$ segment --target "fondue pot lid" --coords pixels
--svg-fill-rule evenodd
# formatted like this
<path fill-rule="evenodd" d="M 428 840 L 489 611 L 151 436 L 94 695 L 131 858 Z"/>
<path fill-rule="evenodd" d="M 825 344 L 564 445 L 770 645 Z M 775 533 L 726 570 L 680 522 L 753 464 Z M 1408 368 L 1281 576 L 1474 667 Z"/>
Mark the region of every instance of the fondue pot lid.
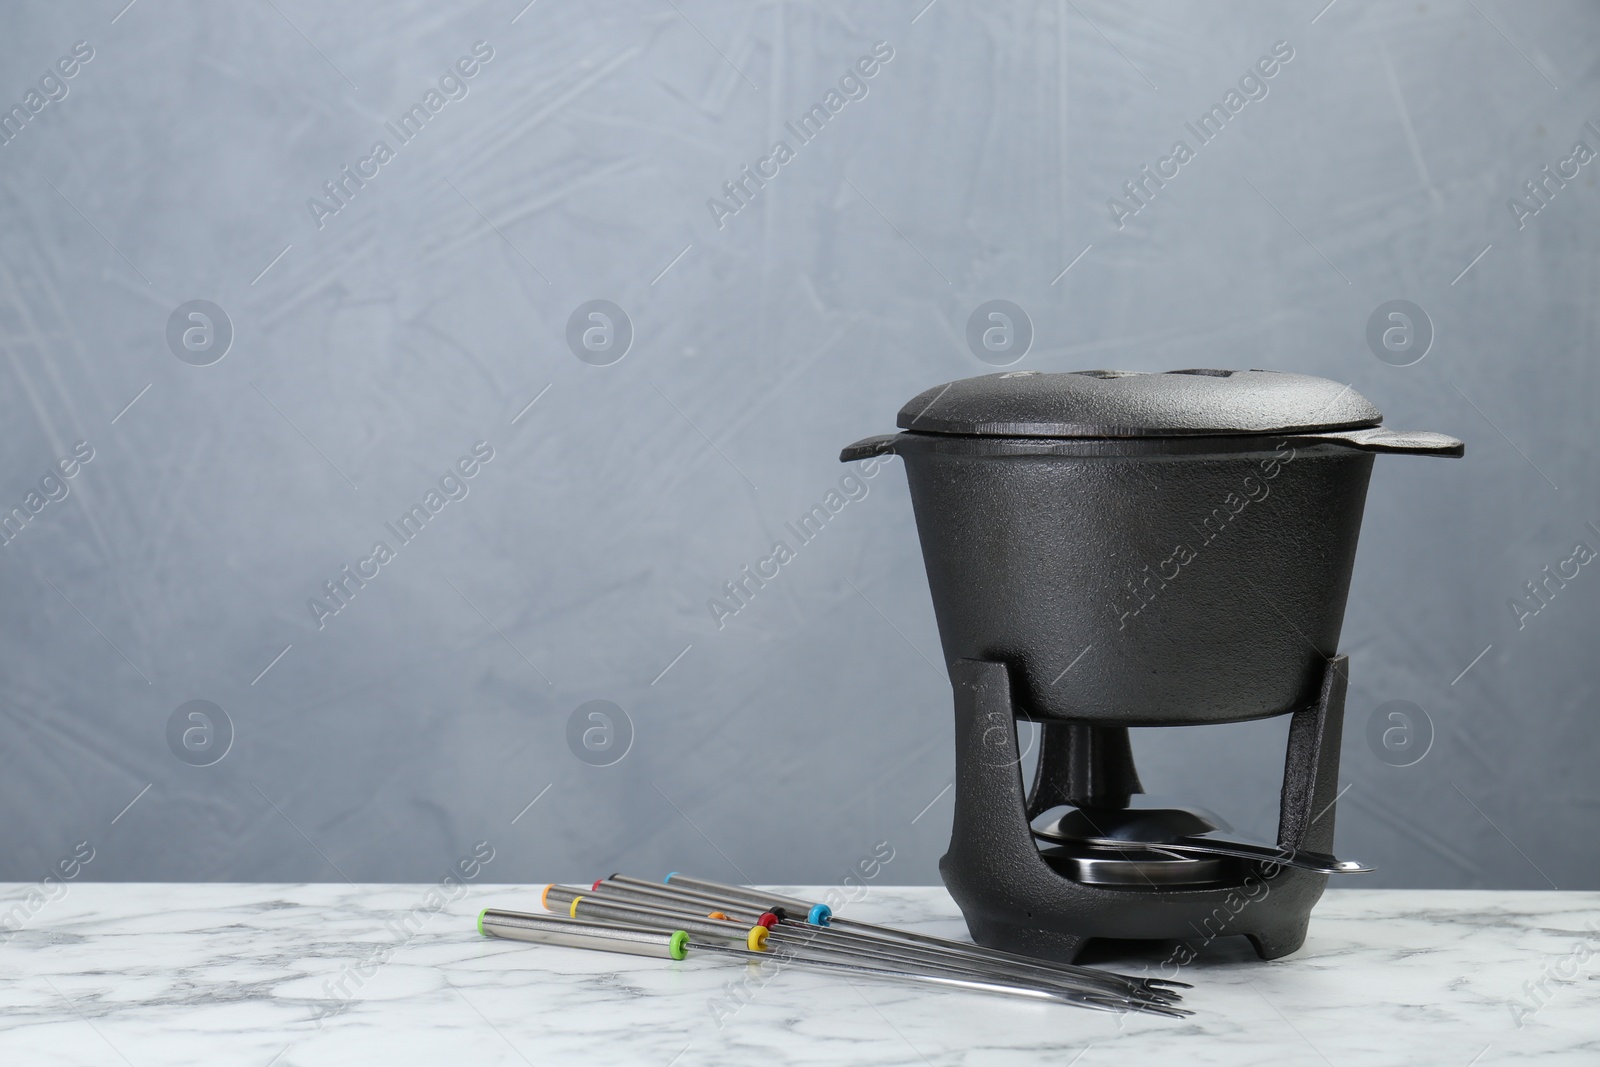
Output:
<path fill-rule="evenodd" d="M 1345 384 L 1317 377 L 1271 371 L 1194 369 L 1155 373 L 1096 370 L 1059 373 L 1012 371 L 959 380 L 924 391 L 901 408 L 896 424 L 904 430 L 959 435 L 1067 438 L 1152 437 L 1348 430 L 1379 426 L 1383 416 L 1369 401 Z"/>

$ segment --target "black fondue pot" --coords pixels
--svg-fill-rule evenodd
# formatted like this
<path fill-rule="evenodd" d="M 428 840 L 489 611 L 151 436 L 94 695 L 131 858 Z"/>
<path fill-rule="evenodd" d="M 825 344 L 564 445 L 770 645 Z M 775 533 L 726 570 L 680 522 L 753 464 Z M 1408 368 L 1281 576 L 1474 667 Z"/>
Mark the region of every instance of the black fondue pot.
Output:
<path fill-rule="evenodd" d="M 842 461 L 895 452 L 904 459 L 946 662 L 989 659 L 1006 665 L 1018 714 L 1028 718 L 1123 726 L 1196 724 L 1250 720 L 1282 714 L 1314 700 L 1323 664 L 1336 654 L 1374 453 L 1387 452 L 1460 457 L 1463 443 L 1443 434 L 1386 430 L 1379 410 L 1347 386 L 1321 378 L 1268 371 L 1188 370 L 1149 374 L 1110 371 L 1001 373 L 960 380 L 925 391 L 900 409 L 898 434 L 868 438 L 843 450 Z"/>

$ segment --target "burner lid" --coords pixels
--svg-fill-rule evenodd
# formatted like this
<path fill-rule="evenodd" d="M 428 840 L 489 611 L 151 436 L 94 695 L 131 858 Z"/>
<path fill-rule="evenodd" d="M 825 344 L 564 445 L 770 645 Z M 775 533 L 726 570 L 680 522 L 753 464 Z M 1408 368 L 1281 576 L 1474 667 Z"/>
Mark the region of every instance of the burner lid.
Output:
<path fill-rule="evenodd" d="M 1154 373 L 1101 370 L 1068 372 L 1011 371 L 963 379 L 925 390 L 900 409 L 897 424 L 901 429 L 931 433 L 1009 437 L 1104 438 L 1258 434 L 1357 429 L 1378 426 L 1383 416 L 1368 400 L 1342 383 L 1311 376 L 1260 370 L 1193 369 Z"/>
<path fill-rule="evenodd" d="M 1219 816 L 1193 808 L 1165 806 L 1153 797 L 1138 796 L 1129 807 L 1085 809 L 1060 805 L 1039 815 L 1031 822 L 1034 834 L 1045 842 L 1039 853 L 1053 869 L 1081 884 L 1138 888 L 1197 887 L 1237 881 L 1244 869 L 1237 859 L 1215 855 L 1197 855 L 1163 850 L 1159 844 L 1228 827 Z"/>
<path fill-rule="evenodd" d="M 1214 886 L 1240 881 L 1242 868 L 1239 861 L 1225 857 L 1181 855 L 1154 848 L 1136 847 L 1111 848 L 1082 845 L 1061 844 L 1040 848 L 1040 855 L 1050 867 L 1079 884 L 1147 889 Z"/>

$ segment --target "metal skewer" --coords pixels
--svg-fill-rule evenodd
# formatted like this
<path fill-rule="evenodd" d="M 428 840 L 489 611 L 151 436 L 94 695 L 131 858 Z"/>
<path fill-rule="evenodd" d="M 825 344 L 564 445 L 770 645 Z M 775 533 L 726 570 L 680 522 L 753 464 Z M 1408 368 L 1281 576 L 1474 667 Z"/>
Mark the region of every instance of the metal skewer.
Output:
<path fill-rule="evenodd" d="M 675 872 L 668 875 L 665 885 L 680 884 L 689 891 L 701 894 L 722 891 L 734 900 L 754 900 L 769 899 L 791 911 L 808 908 L 828 909 L 823 924 L 828 927 L 936 947 L 964 954 L 1005 960 L 1031 966 L 1062 970 L 1070 973 L 1083 972 L 1101 976 L 1111 976 L 1115 973 L 1037 958 L 921 933 L 834 916 L 826 904 L 811 904 L 799 899 L 767 894 L 749 887 L 727 886 L 717 883 L 688 877 Z M 1191 984 L 1172 980 L 1135 978 L 1127 976 L 1114 975 L 1127 981 L 1182 988 L 1192 988 Z"/>
<path fill-rule="evenodd" d="M 761 961 L 777 960 L 781 963 L 864 976 L 916 982 L 1051 1001 L 1113 1012 L 1125 1010 L 1130 1006 L 1125 1002 L 1111 997 L 1055 991 L 1011 984 L 997 980 L 920 971 L 904 970 L 774 952 L 760 953 L 736 948 L 701 944 L 691 941 L 689 947 L 697 950 Z M 1193 1012 L 1165 1005 L 1140 1006 L 1138 1010 L 1175 1017 L 1187 1017 Z"/>
<path fill-rule="evenodd" d="M 1116 1004 L 993 981 L 869 966 L 794 956 L 772 954 L 695 941 L 685 930 L 667 931 L 635 926 L 614 925 L 486 908 L 479 916 L 479 931 L 488 936 L 531 942 L 680 960 L 685 958 L 690 950 L 760 962 L 779 961 L 817 969 L 877 978 L 882 978 L 1115 1010 Z M 1163 1014 L 1184 1014 L 1175 1009 L 1166 1009 Z"/>
<path fill-rule="evenodd" d="M 661 881 L 651 881 L 621 874 L 614 874 L 603 880 L 603 884 L 624 886 L 634 891 L 673 895 L 677 897 L 725 904 L 736 903 L 771 911 L 782 917 L 825 927 L 831 922 L 833 911 L 826 903 L 806 901 L 746 886 L 731 886 L 689 878 L 674 872 Z"/>
<path fill-rule="evenodd" d="M 683 931 L 663 935 L 661 931 L 495 909 L 485 909 L 478 917 L 478 931 L 485 936 L 566 947 L 591 949 L 678 960 L 685 958 L 689 935 Z"/>
<path fill-rule="evenodd" d="M 768 928 L 758 925 L 746 926 L 730 921 L 660 914 L 647 908 L 605 901 L 589 896 L 573 896 L 568 905 L 568 917 L 625 925 L 641 926 L 654 929 L 684 930 L 699 942 L 712 941 L 758 951 L 765 950 L 769 936 Z"/>
<path fill-rule="evenodd" d="M 712 919 L 736 923 L 747 929 L 752 926 L 775 927 L 780 921 L 776 915 L 743 905 L 716 907 L 665 897 L 657 897 L 600 881 L 589 887 L 568 886 L 551 883 L 541 894 L 541 903 L 549 910 L 559 914 L 569 910 L 575 899 L 586 898 L 594 902 L 646 909 L 659 915 L 669 917 L 675 916 L 690 919 Z"/>
<path fill-rule="evenodd" d="M 908 943 L 861 936 L 825 928 L 795 925 L 786 921 L 773 928 L 767 947 L 775 952 L 789 945 L 801 945 L 812 950 L 873 960 L 893 961 L 896 966 L 934 966 L 1052 989 L 1068 989 L 1113 997 L 1132 1006 L 1150 1004 L 1168 1005 L 1182 999 L 1175 990 L 1141 985 L 1139 980 L 1102 972 L 1085 974 L 1067 973 L 981 957 L 945 953 Z"/>
<path fill-rule="evenodd" d="M 642 895 L 664 902 L 725 910 L 731 907 L 753 909 L 757 914 L 770 912 L 781 918 L 789 918 L 804 922 L 809 921 L 825 922 L 831 913 L 824 904 L 814 908 L 792 900 L 786 905 L 775 898 L 770 902 L 762 902 L 759 898 L 700 891 L 692 888 L 614 874 L 593 884 L 592 890 L 621 890 L 636 895 Z M 815 921 L 807 917 L 810 912 L 816 912 Z"/>
<path fill-rule="evenodd" d="M 1131 977 L 1112 972 L 999 953 L 963 943 L 932 939 L 932 944 L 876 934 L 880 929 L 894 936 L 905 932 L 860 923 L 864 930 L 854 931 L 784 919 L 772 928 L 776 934 L 782 932 L 790 943 L 802 943 L 817 951 L 831 951 L 868 959 L 891 960 L 896 966 L 939 966 L 1007 981 L 1024 981 L 1032 985 L 1058 989 L 1066 988 L 1113 997 L 1130 1007 L 1152 1004 L 1171 1004 L 1182 996 L 1157 980 Z M 647 899 L 672 899 L 672 883 L 660 886 L 621 875 L 596 883 L 596 892 L 635 893 Z M 685 901 L 710 901 L 729 909 L 726 898 L 681 887 L 680 907 Z M 815 905 L 774 894 L 779 903 L 772 906 L 785 910 L 815 915 Z M 747 890 L 740 895 L 759 901 L 768 899 L 761 890 Z"/>
<path fill-rule="evenodd" d="M 1037 972 L 1000 963 L 944 954 L 914 946 L 849 935 L 829 934 L 824 928 L 786 923 L 769 928 L 761 925 L 746 928 L 737 923 L 712 923 L 702 917 L 683 917 L 682 912 L 667 912 L 652 902 L 643 906 L 621 902 L 598 893 L 551 885 L 542 896 L 545 906 L 559 913 L 564 906 L 572 917 L 622 922 L 659 929 L 671 929 L 679 925 L 694 935 L 703 928 L 707 935 L 736 946 L 781 953 L 786 948 L 842 958 L 848 962 L 905 969 L 917 968 L 969 979 L 994 980 L 1078 996 L 1086 996 L 1115 1005 L 1138 1008 L 1169 1005 L 1177 996 L 1166 990 L 1149 990 L 1044 971 Z"/>
<path fill-rule="evenodd" d="M 1065 972 L 1047 967 L 955 954 L 910 943 L 845 932 L 788 920 L 775 921 L 775 916 L 767 912 L 756 921 L 771 925 L 773 942 L 766 947 L 774 950 L 781 944 L 793 944 L 817 951 L 852 956 L 870 961 L 891 961 L 900 966 L 938 966 L 1046 987 L 1094 991 L 1118 998 L 1151 1003 L 1171 1003 L 1182 998 L 1174 990 L 1144 986 L 1141 980 L 1092 969 Z M 647 895 L 602 881 L 587 896 L 604 900 L 627 899 L 668 916 L 684 913 Z M 549 901 L 565 902 L 585 892 L 556 886 L 546 891 L 546 906 L 561 910 Z M 750 921 L 747 912 L 740 921 Z"/>
<path fill-rule="evenodd" d="M 999 965 L 955 957 L 924 955 L 879 943 L 853 943 L 819 935 L 814 927 L 808 932 L 791 932 L 778 927 L 768 940 L 766 949 L 773 954 L 798 953 L 810 957 L 813 953 L 874 966 L 935 971 L 967 978 L 1008 983 L 1084 998 L 1123 1010 L 1154 1010 L 1164 1014 L 1191 1014 L 1175 1007 L 1174 1001 L 1180 999 L 1167 991 L 1118 988 L 1069 976 L 1036 974 Z"/>
<path fill-rule="evenodd" d="M 789 916 L 801 914 L 810 916 L 813 925 L 830 933 L 917 946 L 969 959 L 1026 969 L 1029 973 L 1065 975 L 1120 990 L 1134 988 L 1176 998 L 1171 988 L 1190 988 L 1188 983 L 1156 978 L 1138 978 L 1107 971 L 1030 957 L 939 937 L 834 916 L 826 904 L 812 903 L 750 887 L 724 885 L 673 873 L 661 887 L 626 875 L 614 875 L 601 885 L 617 884 L 641 892 L 676 888 L 688 898 L 725 904 L 729 901 L 783 909 Z"/>

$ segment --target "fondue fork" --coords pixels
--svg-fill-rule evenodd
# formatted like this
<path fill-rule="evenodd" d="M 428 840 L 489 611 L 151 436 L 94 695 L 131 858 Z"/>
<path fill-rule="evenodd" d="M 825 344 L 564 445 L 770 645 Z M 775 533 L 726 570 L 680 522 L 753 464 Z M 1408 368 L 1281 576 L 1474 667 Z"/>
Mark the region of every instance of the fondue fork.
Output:
<path fill-rule="evenodd" d="M 614 874 L 607 878 L 596 881 L 591 887 L 592 892 L 600 890 L 625 892 L 631 896 L 648 898 L 678 907 L 713 908 L 728 912 L 753 910 L 756 915 L 769 912 L 778 917 L 807 921 L 808 911 L 815 916 L 811 921 L 823 922 L 830 913 L 825 905 L 818 905 L 814 908 L 791 901 L 788 907 L 774 898 L 771 906 L 756 899 L 742 897 L 736 898 L 726 894 L 704 891 Z"/>
<path fill-rule="evenodd" d="M 1027 956 L 951 939 L 834 916 L 829 906 L 772 894 L 750 887 L 725 885 L 672 872 L 664 883 L 694 893 L 720 892 L 734 900 L 755 901 L 766 900 L 792 911 L 807 912 L 812 923 L 831 930 L 919 945 L 976 958 L 1000 960 L 1019 965 L 1072 974 L 1087 974 L 1131 983 L 1192 989 L 1191 984 L 1173 980 L 1134 978 L 1111 972 Z M 617 881 L 631 885 L 639 881 L 618 875 Z"/>
<path fill-rule="evenodd" d="M 479 915 L 478 926 L 482 935 L 528 942 L 606 951 L 677 960 L 685 959 L 690 950 L 752 961 L 777 961 L 849 975 L 897 980 L 972 991 L 993 993 L 1114 1011 L 1126 1006 L 1110 999 L 1035 989 L 996 981 L 878 967 L 788 955 L 765 953 L 695 940 L 687 931 L 656 929 L 634 925 L 617 925 L 487 908 Z M 1140 1006 L 1142 1010 L 1173 1016 L 1190 1014 L 1182 1010 L 1163 1006 Z"/>
<path fill-rule="evenodd" d="M 541 895 L 541 904 L 549 910 L 559 912 L 570 905 L 575 896 L 589 896 L 606 902 L 649 907 L 660 913 L 698 919 L 705 918 L 738 922 L 746 925 L 775 926 L 780 920 L 776 914 L 747 905 L 710 907 L 662 894 L 658 895 L 598 880 L 587 888 L 552 883 L 546 886 Z"/>
<path fill-rule="evenodd" d="M 730 921 L 748 928 L 754 926 L 769 929 L 778 925 L 781 918 L 770 911 L 762 912 L 752 906 L 709 907 L 695 902 L 655 896 L 598 880 L 589 888 L 554 884 L 547 886 L 541 895 L 541 902 L 547 909 L 558 914 L 568 910 L 577 898 L 599 903 L 647 910 L 662 916 Z"/>
<path fill-rule="evenodd" d="M 716 901 L 726 908 L 731 898 L 735 904 L 750 902 L 752 906 L 766 906 L 780 916 L 780 923 L 805 928 L 807 932 L 824 934 L 830 939 L 849 939 L 898 948 L 912 947 L 976 963 L 1021 968 L 1034 975 L 1063 976 L 1092 982 L 1122 992 L 1135 989 L 1177 998 L 1166 986 L 1188 987 L 1186 983 L 1132 977 L 1096 969 L 1017 955 L 966 943 L 834 917 L 826 904 L 808 902 L 751 888 L 690 879 L 676 873 L 662 886 L 620 874 L 597 884 L 603 888 L 618 885 L 633 892 L 682 894 L 685 899 Z M 794 920 L 794 915 L 807 915 L 804 921 Z"/>
<path fill-rule="evenodd" d="M 567 913 L 569 918 L 591 920 L 610 924 L 639 926 L 671 932 L 682 930 L 700 942 L 708 941 L 742 947 L 758 952 L 766 950 L 769 935 L 769 928 L 759 925 L 746 926 L 733 921 L 660 914 L 647 908 L 596 899 L 590 896 L 574 895 L 568 903 Z"/>
<path fill-rule="evenodd" d="M 1161 979 L 1131 977 L 1114 972 L 1027 957 L 962 942 L 835 917 L 826 904 L 808 902 L 747 887 L 722 885 L 673 873 L 664 886 L 617 874 L 596 884 L 598 890 L 616 886 L 628 892 L 703 902 L 726 908 L 740 905 L 766 907 L 779 915 L 781 928 L 789 923 L 832 940 L 843 939 L 902 950 L 910 948 L 987 967 L 1003 967 L 1038 978 L 1072 979 L 1125 995 L 1136 992 L 1166 1000 L 1175 1000 L 1180 996 L 1169 987 L 1189 988 L 1187 983 Z M 793 915 L 808 915 L 806 922 L 796 922 Z"/>
<path fill-rule="evenodd" d="M 559 908 L 561 900 L 570 895 L 570 917 L 648 928 L 669 933 L 682 928 L 700 943 L 702 932 L 714 942 L 766 953 L 779 960 L 816 958 L 815 953 L 871 967 L 936 974 L 969 980 L 996 982 L 1122 1005 L 1124 998 L 1114 992 L 1080 983 L 1047 983 L 1019 980 L 1017 976 L 916 958 L 897 958 L 863 948 L 813 944 L 804 934 L 799 939 L 772 944 L 767 926 L 753 926 L 746 933 L 735 924 L 708 924 L 705 920 L 683 919 L 675 915 L 660 914 L 648 908 L 594 902 L 592 895 L 573 894 L 559 887 L 546 897 L 547 905 Z M 1139 1008 L 1146 1003 L 1164 1006 L 1166 1002 L 1140 998 Z M 778 951 L 785 944 L 792 946 L 793 952 Z M 722 927 L 732 925 L 731 931 Z"/>
<path fill-rule="evenodd" d="M 768 942 L 769 950 L 778 951 L 788 947 L 897 967 L 935 968 L 969 977 L 981 976 L 987 980 L 997 980 L 1058 991 L 1064 991 L 1110 999 L 1131 1009 L 1170 1008 L 1181 998 L 1175 991 L 1107 981 L 1094 977 L 1082 977 L 1009 966 L 1001 962 L 928 952 L 913 946 L 828 932 L 826 928 L 810 927 L 797 928 L 786 922 L 772 929 Z"/>
<path fill-rule="evenodd" d="M 739 923 L 720 923 L 706 932 L 757 951 L 774 950 L 787 946 L 882 966 L 934 968 L 960 977 L 992 979 L 1062 992 L 1109 997 L 1139 1005 L 1170 1005 L 1178 995 L 1166 989 L 1148 989 L 1115 976 L 1092 970 L 1081 976 L 932 951 L 916 946 L 828 931 L 824 928 L 778 921 L 768 912 L 762 918 L 773 921 L 744 929 Z M 565 907 L 571 917 L 618 921 L 655 928 L 696 930 L 690 923 L 706 924 L 702 917 L 683 918 L 684 910 L 666 911 L 653 901 L 645 905 L 629 904 L 600 890 L 588 892 L 552 884 L 541 897 L 546 907 L 558 913 Z"/>

